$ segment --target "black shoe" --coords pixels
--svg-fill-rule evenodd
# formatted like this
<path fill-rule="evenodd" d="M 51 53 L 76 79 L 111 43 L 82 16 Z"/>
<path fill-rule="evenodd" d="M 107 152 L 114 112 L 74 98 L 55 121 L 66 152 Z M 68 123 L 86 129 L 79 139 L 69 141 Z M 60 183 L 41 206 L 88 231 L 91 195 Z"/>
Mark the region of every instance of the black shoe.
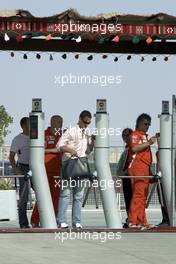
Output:
<path fill-rule="evenodd" d="M 128 226 L 129 228 L 128 223 L 124 223 L 123 226 L 123 228 L 128 228 Z"/>
<path fill-rule="evenodd" d="M 124 224 L 123 222 L 123 228 L 128 228 L 129 227 L 128 224 L 128 219 L 127 217 Z"/>
<path fill-rule="evenodd" d="M 161 227 L 169 226 L 169 221 L 164 220 L 156 226 Z"/>
<path fill-rule="evenodd" d="M 28 225 L 20 225 L 20 228 L 23 229 L 30 228 L 30 226 Z"/>

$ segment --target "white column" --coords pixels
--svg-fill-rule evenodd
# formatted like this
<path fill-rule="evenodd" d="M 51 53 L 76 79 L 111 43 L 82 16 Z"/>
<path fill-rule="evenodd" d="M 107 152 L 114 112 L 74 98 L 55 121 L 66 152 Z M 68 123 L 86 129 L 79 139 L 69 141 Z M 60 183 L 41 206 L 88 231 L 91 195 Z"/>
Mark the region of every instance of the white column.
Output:
<path fill-rule="evenodd" d="M 57 228 L 57 225 L 54 210 L 49 187 L 48 182 L 44 161 L 44 114 L 40 108 L 38 112 L 35 108 L 30 114 L 30 168 L 32 172 L 32 179 L 34 186 L 36 196 L 37 200 L 37 205 L 39 210 L 40 220 L 41 227 L 46 228 Z"/>
<path fill-rule="evenodd" d="M 95 147 L 95 164 L 98 175 L 99 185 L 102 202 L 105 217 L 106 223 L 108 228 L 122 228 L 122 226 L 119 209 L 117 203 L 117 201 L 114 186 L 112 177 L 109 162 L 109 138 L 108 131 L 109 125 L 108 114 L 106 113 L 96 113 L 96 127 L 97 131 Z M 106 184 L 106 188 L 101 188 L 103 182 L 104 183 Z M 107 132 L 102 135 L 101 131 L 102 129 Z"/>
<path fill-rule="evenodd" d="M 172 213 L 172 192 L 171 194 L 172 186 L 172 179 L 171 160 L 171 151 L 172 153 L 171 146 L 171 140 L 172 116 L 169 114 L 161 114 L 160 119 L 160 144 L 159 155 L 160 167 L 162 175 L 162 180 L 163 190 L 169 217 L 170 222 L 171 224 L 173 216 Z"/>
<path fill-rule="evenodd" d="M 172 101 L 172 222 L 171 224 L 172 226 L 176 226 L 176 96 L 174 95 L 173 94 Z"/>

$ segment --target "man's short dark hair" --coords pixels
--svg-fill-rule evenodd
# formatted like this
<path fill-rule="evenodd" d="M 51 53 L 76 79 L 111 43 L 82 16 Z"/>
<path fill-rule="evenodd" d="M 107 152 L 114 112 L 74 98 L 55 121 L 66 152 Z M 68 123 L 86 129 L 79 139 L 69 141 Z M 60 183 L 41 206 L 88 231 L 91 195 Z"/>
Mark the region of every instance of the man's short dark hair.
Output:
<path fill-rule="evenodd" d="M 143 120 L 145 119 L 150 122 L 151 122 L 151 118 L 150 115 L 149 115 L 145 113 L 141 113 L 143 114 L 139 115 L 136 121 L 136 128 L 140 127 L 139 126 L 139 123 Z"/>
<path fill-rule="evenodd" d="M 25 126 L 29 120 L 29 117 L 23 117 L 20 121 L 20 125 L 22 128 L 24 124 Z"/>
<path fill-rule="evenodd" d="M 122 133 L 122 137 L 128 135 L 129 135 L 134 131 L 130 128 L 127 128 L 123 129 Z"/>
<path fill-rule="evenodd" d="M 85 110 L 81 112 L 79 118 L 84 119 L 85 117 L 92 118 L 92 116 L 90 112 L 86 110 Z"/>

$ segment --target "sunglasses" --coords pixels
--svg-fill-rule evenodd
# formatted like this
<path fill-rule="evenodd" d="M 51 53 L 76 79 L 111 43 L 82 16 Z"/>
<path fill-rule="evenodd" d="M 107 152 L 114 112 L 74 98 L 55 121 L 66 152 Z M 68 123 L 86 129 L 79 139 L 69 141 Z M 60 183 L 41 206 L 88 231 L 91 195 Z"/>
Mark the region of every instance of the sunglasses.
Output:
<path fill-rule="evenodd" d="M 144 123 L 145 126 L 150 126 L 152 124 L 145 122 L 147 123 Z"/>

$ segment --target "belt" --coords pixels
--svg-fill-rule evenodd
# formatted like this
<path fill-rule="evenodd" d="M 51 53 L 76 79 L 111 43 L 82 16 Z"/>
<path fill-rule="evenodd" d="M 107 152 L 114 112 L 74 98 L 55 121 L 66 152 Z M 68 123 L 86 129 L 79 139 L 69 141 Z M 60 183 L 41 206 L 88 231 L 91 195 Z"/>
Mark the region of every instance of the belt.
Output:
<path fill-rule="evenodd" d="M 29 164 L 19 163 L 19 165 L 25 166 L 29 166 Z"/>

